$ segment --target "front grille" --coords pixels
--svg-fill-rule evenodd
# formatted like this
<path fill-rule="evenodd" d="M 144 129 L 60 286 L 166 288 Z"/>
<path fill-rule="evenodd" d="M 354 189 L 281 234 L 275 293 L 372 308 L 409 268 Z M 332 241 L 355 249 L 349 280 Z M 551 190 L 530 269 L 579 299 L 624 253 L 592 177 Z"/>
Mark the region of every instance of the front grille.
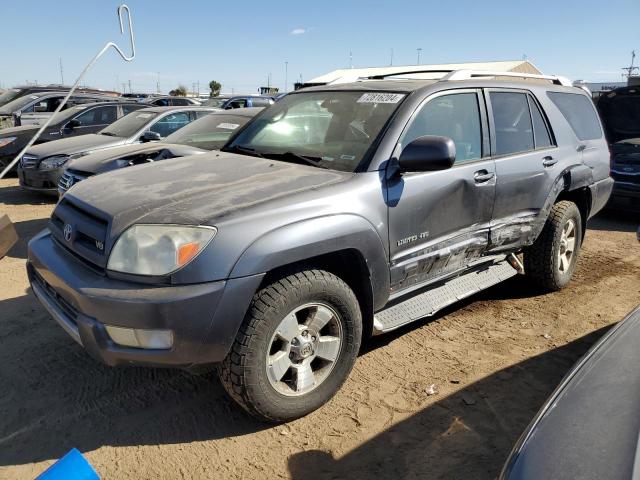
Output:
<path fill-rule="evenodd" d="M 109 229 L 109 222 L 80 205 L 69 200 L 65 196 L 60 201 L 52 214 L 50 221 L 51 231 L 58 242 L 77 256 L 101 270 L 106 267 L 106 242 Z"/>
<path fill-rule="evenodd" d="M 58 185 L 59 189 L 63 191 L 67 191 L 72 186 L 81 181 L 92 175 L 91 173 L 78 171 L 69 169 L 62 175 L 59 181 Z"/>
<path fill-rule="evenodd" d="M 21 165 L 23 169 L 36 169 L 38 165 L 38 157 L 37 157 L 30 155 L 23 155 L 22 159 L 21 160 Z"/>

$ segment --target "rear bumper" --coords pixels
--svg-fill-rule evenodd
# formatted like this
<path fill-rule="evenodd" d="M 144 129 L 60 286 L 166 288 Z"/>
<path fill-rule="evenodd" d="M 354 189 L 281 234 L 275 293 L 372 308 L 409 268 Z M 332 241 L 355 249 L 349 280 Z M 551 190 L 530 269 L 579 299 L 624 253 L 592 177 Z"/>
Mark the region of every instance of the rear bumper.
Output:
<path fill-rule="evenodd" d="M 172 286 L 168 285 L 152 286 L 115 280 L 94 271 L 55 242 L 49 232 L 45 230 L 32 239 L 29 245 L 27 269 L 33 292 L 45 308 L 64 330 L 94 358 L 108 365 L 136 364 L 140 365 L 186 367 L 219 362 L 225 358 L 234 340 L 252 297 L 262 280 L 262 275 L 199 284 Z M 105 324 L 128 328 L 172 330 L 174 340 L 171 349 L 149 349 L 124 347 L 113 342 L 105 328 Z"/>
<path fill-rule="evenodd" d="M 639 181 L 634 183 L 628 182 L 616 181 L 614 185 L 610 200 L 607 206 L 611 208 L 640 211 L 640 177 Z"/>
<path fill-rule="evenodd" d="M 49 170 L 28 169 L 26 170 L 18 166 L 18 174 L 20 186 L 23 188 L 34 191 L 38 191 L 46 193 L 57 194 L 57 185 L 62 172 L 61 169 Z"/>

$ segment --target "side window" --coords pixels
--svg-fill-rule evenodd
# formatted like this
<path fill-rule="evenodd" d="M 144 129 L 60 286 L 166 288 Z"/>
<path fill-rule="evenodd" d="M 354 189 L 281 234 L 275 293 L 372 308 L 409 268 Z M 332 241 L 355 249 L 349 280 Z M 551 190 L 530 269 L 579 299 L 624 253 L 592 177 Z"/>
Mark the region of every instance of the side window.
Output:
<path fill-rule="evenodd" d="M 458 93 L 440 96 L 429 101 L 419 111 L 403 134 L 400 145 L 406 145 L 420 136 L 429 135 L 437 135 L 451 138 L 456 146 L 456 164 L 480 159 L 482 155 L 482 139 L 480 113 L 477 93 Z"/>
<path fill-rule="evenodd" d="M 184 106 L 192 104 L 186 99 L 172 99 L 172 105 L 177 106 Z"/>
<path fill-rule="evenodd" d="M 228 109 L 243 108 L 247 106 L 247 102 L 246 99 L 236 99 L 229 103 L 226 108 Z"/>
<path fill-rule="evenodd" d="M 602 138 L 602 132 L 593 103 L 587 96 L 580 94 L 553 92 L 547 92 L 548 96 L 561 112 L 577 136 L 581 140 L 593 140 Z"/>
<path fill-rule="evenodd" d="M 508 92 L 496 92 L 494 91 L 490 93 L 490 98 L 493 115 L 494 123 L 496 147 L 495 155 L 506 155 L 533 150 L 534 146 L 534 141 L 532 123 L 526 94 L 522 93 Z"/>
<path fill-rule="evenodd" d="M 162 98 L 153 102 L 154 105 L 159 106 L 169 106 L 169 99 L 163 98 Z"/>
<path fill-rule="evenodd" d="M 196 112 L 192 112 L 195 116 L 196 119 L 199 119 L 208 115 L 212 113 L 211 111 L 194 111 Z"/>
<path fill-rule="evenodd" d="M 79 121 L 81 126 L 89 126 L 97 124 L 95 120 L 96 114 L 96 109 L 89 109 L 76 116 L 75 120 Z"/>
<path fill-rule="evenodd" d="M 536 101 L 529 95 L 528 97 L 533 123 L 534 137 L 535 149 L 551 147 L 553 144 L 550 133 L 544 118 Z"/>
<path fill-rule="evenodd" d="M 274 102 L 272 100 L 264 98 L 253 98 L 252 101 L 252 106 L 255 107 L 265 107 L 270 105 Z"/>
<path fill-rule="evenodd" d="M 156 122 L 149 130 L 159 133 L 161 137 L 165 137 L 176 131 L 190 122 L 189 113 L 187 112 L 176 112 L 168 115 Z"/>
<path fill-rule="evenodd" d="M 126 115 L 134 111 L 138 110 L 142 108 L 146 108 L 149 106 L 147 105 L 122 105 L 123 116 L 124 115 Z"/>
<path fill-rule="evenodd" d="M 109 124 L 113 122 L 117 119 L 117 108 L 114 104 L 110 106 L 107 106 L 95 108 L 96 112 L 94 120 L 97 125 L 104 125 Z"/>

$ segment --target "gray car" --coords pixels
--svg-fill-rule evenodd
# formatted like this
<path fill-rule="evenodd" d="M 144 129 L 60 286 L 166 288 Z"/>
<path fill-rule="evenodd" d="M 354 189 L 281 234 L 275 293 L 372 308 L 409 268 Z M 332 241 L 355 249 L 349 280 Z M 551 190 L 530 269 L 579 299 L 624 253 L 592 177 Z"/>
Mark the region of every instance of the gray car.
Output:
<path fill-rule="evenodd" d="M 593 480 L 619 480 L 636 479 L 640 473 L 640 452 L 638 442 L 640 427 L 639 405 L 640 377 L 636 371 L 640 360 L 640 307 L 638 307 L 594 345 L 586 355 L 572 368 L 520 438 L 506 463 L 500 478 L 504 480 L 570 479 Z"/>
<path fill-rule="evenodd" d="M 20 186 L 28 190 L 57 194 L 57 186 L 63 171 L 63 166 L 70 160 L 84 156 L 94 152 L 116 147 L 160 140 L 195 120 L 218 110 L 209 107 L 188 106 L 190 107 L 151 107 L 138 110 L 123 117 L 97 133 L 53 141 L 31 147 L 22 157 L 18 165 L 18 172 Z"/>
<path fill-rule="evenodd" d="M 91 176 L 134 165 L 204 153 L 221 148 L 235 131 L 242 127 L 256 115 L 263 108 L 246 108 L 226 111 L 215 112 L 191 123 L 175 132 L 162 141 L 156 142 L 121 146 L 99 151 L 68 162 L 58 184 L 58 191 L 60 195 L 64 194 L 70 187 Z"/>
<path fill-rule="evenodd" d="M 562 289 L 573 275 L 587 220 L 602 208 L 610 196 L 609 153 L 595 108 L 588 95 L 562 78 L 525 75 L 528 80 L 492 78 L 519 74 L 455 71 L 435 80 L 374 77 L 355 82 L 296 90 L 262 112 L 231 138 L 221 151 L 119 170 L 85 180 L 66 193 L 53 211 L 48 228 L 30 241 L 27 268 L 33 292 L 62 328 L 93 357 L 109 365 L 161 365 L 187 368 L 204 364 L 218 364 L 221 381 L 228 393 L 250 413 L 268 421 L 289 421 L 319 408 L 336 393 L 353 367 L 363 338 L 394 330 L 521 272 L 545 291 Z"/>

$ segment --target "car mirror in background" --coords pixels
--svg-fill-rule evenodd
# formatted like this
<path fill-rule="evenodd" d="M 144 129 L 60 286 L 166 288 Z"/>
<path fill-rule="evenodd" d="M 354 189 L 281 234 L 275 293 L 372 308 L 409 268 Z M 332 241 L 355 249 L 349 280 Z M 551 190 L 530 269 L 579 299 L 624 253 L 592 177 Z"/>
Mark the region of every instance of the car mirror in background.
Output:
<path fill-rule="evenodd" d="M 405 146 L 400 155 L 398 163 L 402 171 L 415 172 L 434 171 L 448 169 L 453 165 L 456 154 L 456 149 L 453 140 L 447 137 L 427 135 L 429 136 L 420 136 Z"/>
<path fill-rule="evenodd" d="M 160 141 L 162 137 L 159 133 L 151 131 L 145 131 L 141 137 L 140 138 L 141 141 L 144 142 Z"/>
<path fill-rule="evenodd" d="M 65 128 L 69 129 L 73 129 L 78 127 L 81 126 L 81 122 L 80 121 L 76 119 L 71 119 L 65 126 Z"/>

